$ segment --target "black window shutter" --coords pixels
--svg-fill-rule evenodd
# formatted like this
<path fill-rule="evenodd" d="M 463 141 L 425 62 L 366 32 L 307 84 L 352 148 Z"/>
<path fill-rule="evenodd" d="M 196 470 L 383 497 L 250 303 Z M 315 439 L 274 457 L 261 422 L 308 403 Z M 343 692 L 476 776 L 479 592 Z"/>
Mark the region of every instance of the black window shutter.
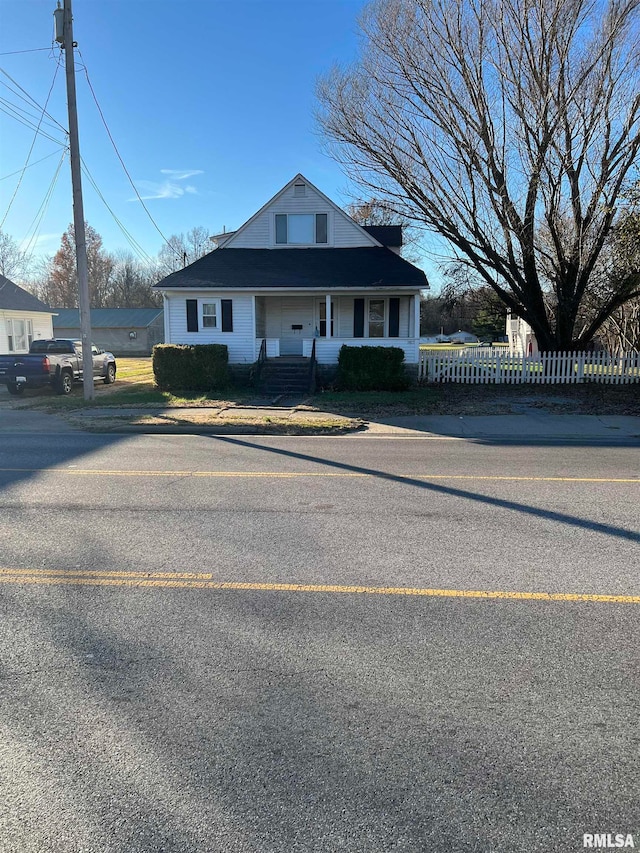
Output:
<path fill-rule="evenodd" d="M 222 322 L 221 328 L 222 332 L 233 332 L 233 324 L 232 299 L 221 299 L 221 313 L 222 317 L 221 324 Z"/>
<path fill-rule="evenodd" d="M 364 337 L 364 316 L 365 300 L 362 298 L 356 298 L 354 301 L 354 337 L 359 338 Z"/>
<path fill-rule="evenodd" d="M 389 337 L 399 337 L 400 300 L 398 297 L 393 297 L 389 299 Z"/>
<path fill-rule="evenodd" d="M 198 332 L 198 304 L 197 299 L 186 299 L 186 308 L 187 330 L 189 332 Z"/>

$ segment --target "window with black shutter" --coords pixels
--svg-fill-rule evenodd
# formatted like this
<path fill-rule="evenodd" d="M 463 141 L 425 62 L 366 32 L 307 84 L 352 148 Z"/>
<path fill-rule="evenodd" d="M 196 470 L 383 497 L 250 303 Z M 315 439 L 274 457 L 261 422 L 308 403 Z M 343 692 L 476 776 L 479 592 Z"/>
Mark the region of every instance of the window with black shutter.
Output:
<path fill-rule="evenodd" d="M 198 324 L 198 303 L 197 299 L 186 299 L 186 309 L 187 331 L 190 332 L 198 332 L 199 329 Z"/>
<path fill-rule="evenodd" d="M 364 337 L 364 326 L 365 304 L 365 300 L 362 298 L 356 298 L 354 301 L 354 338 Z"/>
<path fill-rule="evenodd" d="M 222 323 L 221 328 L 222 332 L 233 332 L 233 322 L 232 299 L 221 299 L 221 311 Z"/>
<path fill-rule="evenodd" d="M 389 337 L 399 337 L 400 302 L 399 297 L 393 297 L 389 299 Z"/>

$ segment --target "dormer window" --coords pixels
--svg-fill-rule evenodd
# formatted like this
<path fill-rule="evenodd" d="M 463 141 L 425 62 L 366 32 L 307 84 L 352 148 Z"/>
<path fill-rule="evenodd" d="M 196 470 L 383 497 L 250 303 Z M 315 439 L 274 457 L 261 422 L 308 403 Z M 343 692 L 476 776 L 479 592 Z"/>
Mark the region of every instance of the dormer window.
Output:
<path fill-rule="evenodd" d="M 327 244 L 328 227 L 327 222 L 329 216 L 325 213 L 320 214 L 276 214 L 275 218 L 276 230 L 276 244 L 301 245 Z"/>
<path fill-rule="evenodd" d="M 294 184 L 294 197 L 304 197 L 305 195 L 306 185 L 302 182 L 298 182 Z"/>

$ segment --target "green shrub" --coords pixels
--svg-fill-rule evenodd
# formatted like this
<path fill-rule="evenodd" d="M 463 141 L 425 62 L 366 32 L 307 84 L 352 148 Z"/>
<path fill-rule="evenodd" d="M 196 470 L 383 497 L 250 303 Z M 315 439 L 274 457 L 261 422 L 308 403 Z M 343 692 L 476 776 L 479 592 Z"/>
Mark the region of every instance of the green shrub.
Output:
<path fill-rule="evenodd" d="M 196 345 L 181 345 L 161 344 L 153 347 L 152 358 L 153 370 L 156 384 L 160 390 L 175 393 L 209 392 L 226 388 L 230 383 L 227 346 L 222 344 Z"/>
<path fill-rule="evenodd" d="M 404 369 L 404 350 L 398 347 L 383 347 L 369 346 L 355 347 L 343 345 L 339 351 L 337 385 L 341 390 L 362 391 L 379 390 L 396 391 L 405 390 L 410 384 Z"/>

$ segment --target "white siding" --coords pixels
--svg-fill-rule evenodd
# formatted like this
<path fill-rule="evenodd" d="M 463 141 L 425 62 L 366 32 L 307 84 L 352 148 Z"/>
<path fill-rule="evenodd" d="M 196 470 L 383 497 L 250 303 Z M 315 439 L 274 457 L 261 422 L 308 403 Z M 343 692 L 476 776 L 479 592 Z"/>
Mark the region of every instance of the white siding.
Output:
<path fill-rule="evenodd" d="M 354 317 L 354 298 L 342 297 L 340 301 L 340 308 L 338 316 L 338 328 L 337 335 L 344 337 L 352 337 L 354 329 L 353 327 Z M 410 309 L 411 297 L 404 296 L 400 296 L 399 333 L 400 337 L 408 337 L 410 333 Z M 377 293 L 375 294 L 363 294 L 360 298 L 368 299 L 369 298 L 376 299 L 385 298 L 387 302 L 386 310 L 388 319 L 388 295 Z M 366 303 L 365 306 L 365 335 L 367 330 L 366 313 Z"/>
<path fill-rule="evenodd" d="M 313 336 L 314 328 L 314 298 L 309 296 L 305 297 L 272 296 L 266 298 L 266 338 L 301 338 Z M 299 331 L 295 331 L 290 327 L 295 324 L 302 324 L 303 328 Z"/>
<path fill-rule="evenodd" d="M 52 315 L 44 312 L 14 311 L 5 310 L 0 312 L 0 353 L 4 354 L 8 353 L 8 340 L 6 319 L 11 318 L 27 320 L 31 319 L 33 327 L 33 339 L 48 339 L 53 338 L 53 332 Z"/>
<path fill-rule="evenodd" d="M 342 212 L 307 183 L 304 197 L 294 197 L 294 186 L 290 185 L 270 203 L 268 204 L 233 237 L 220 250 L 235 248 L 292 248 L 288 246 L 279 246 L 275 244 L 275 213 L 328 213 L 328 244 L 322 244 L 331 247 L 370 247 L 378 244 L 356 225 Z"/>
<path fill-rule="evenodd" d="M 378 338 L 374 339 L 358 338 L 337 338 L 329 339 L 321 338 L 316 340 L 316 358 L 320 364 L 333 364 L 337 363 L 339 351 L 343 344 L 354 347 L 367 346 L 396 347 L 405 350 L 405 363 L 410 364 L 417 364 L 419 356 L 419 343 L 413 339 L 401 338 Z M 311 352 L 312 340 L 306 340 L 304 344 L 304 355 L 309 356 Z"/>
<path fill-rule="evenodd" d="M 255 359 L 255 340 L 253 320 L 253 294 L 241 294 L 226 292 L 205 293 L 201 292 L 185 292 L 178 295 L 171 294 L 167 296 L 167 309 L 170 333 L 167 343 L 196 345 L 201 344 L 220 343 L 228 345 L 229 363 L 238 364 L 252 363 Z M 197 299 L 202 302 L 224 299 L 232 299 L 233 323 L 233 332 L 223 332 L 219 329 L 202 328 L 199 321 L 199 332 L 188 332 L 186 318 L 186 299 Z"/>

